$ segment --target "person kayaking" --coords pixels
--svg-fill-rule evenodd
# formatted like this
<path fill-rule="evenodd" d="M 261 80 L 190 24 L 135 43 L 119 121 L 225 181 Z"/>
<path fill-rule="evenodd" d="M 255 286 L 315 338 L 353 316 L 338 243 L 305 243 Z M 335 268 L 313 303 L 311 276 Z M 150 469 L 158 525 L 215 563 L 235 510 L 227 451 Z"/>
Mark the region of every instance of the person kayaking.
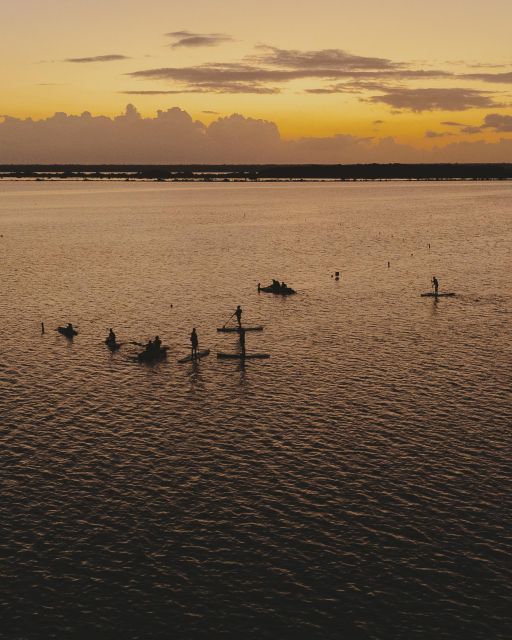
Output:
<path fill-rule="evenodd" d="M 245 357 L 246 352 L 245 347 L 245 329 L 241 327 L 240 326 L 239 333 L 239 340 L 241 352 L 242 357 Z"/>
<path fill-rule="evenodd" d="M 234 314 L 236 317 L 239 327 L 240 328 L 241 328 L 241 324 L 242 310 L 240 305 L 238 305 Z"/>
<path fill-rule="evenodd" d="M 66 331 L 71 334 L 75 331 L 74 330 L 72 323 L 68 323 L 66 327 Z"/>
<path fill-rule="evenodd" d="M 196 330 L 196 328 L 193 328 L 191 334 L 190 333 L 191 351 L 191 355 L 192 359 L 196 359 L 197 357 L 198 343 L 198 336 Z"/>
<path fill-rule="evenodd" d="M 117 344 L 116 343 L 116 335 L 112 328 L 111 329 L 110 327 L 109 332 L 107 339 L 107 343 L 113 345 Z"/>
<path fill-rule="evenodd" d="M 433 276 L 432 279 L 432 285 L 434 289 L 434 293 L 436 296 L 438 295 L 439 283 L 437 278 L 435 277 L 437 276 Z"/>

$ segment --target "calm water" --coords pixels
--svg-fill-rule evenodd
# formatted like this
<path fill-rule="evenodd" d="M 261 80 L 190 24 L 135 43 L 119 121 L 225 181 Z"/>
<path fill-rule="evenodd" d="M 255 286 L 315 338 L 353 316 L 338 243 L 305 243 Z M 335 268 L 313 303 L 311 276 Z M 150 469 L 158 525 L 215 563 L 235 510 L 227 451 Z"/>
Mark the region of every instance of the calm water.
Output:
<path fill-rule="evenodd" d="M 0 187 L 0 326 L 1 500 L 0 513 L 0 615 L 4 638 L 242 638 L 507 639 L 511 637 L 512 572 L 511 568 L 512 186 L 507 184 L 232 184 L 30 183 L 1 182 Z M 215 332 L 241 303 L 246 324 L 264 324 L 264 333 L 247 334 L 247 351 L 270 352 L 271 360 L 249 362 L 217 361 L 216 351 L 236 351 L 236 337 Z M 133 344 L 112 355 L 101 342 L 112 325 L 121 341 L 144 341 L 158 333 L 170 348 L 169 361 L 152 367 L 133 363 Z M 187 350 L 191 326 L 197 326 L 201 346 L 213 352 L 197 365 L 175 363 Z M 284 299 L 257 292 L 256 285 L 276 277 L 298 289 L 299 295 Z M 429 289 L 432 273 L 458 297 L 438 301 L 418 296 Z M 69 320 L 78 326 L 80 334 L 71 343 L 52 329 Z M 329 276 L 337 269 L 343 273 L 338 283 Z"/>

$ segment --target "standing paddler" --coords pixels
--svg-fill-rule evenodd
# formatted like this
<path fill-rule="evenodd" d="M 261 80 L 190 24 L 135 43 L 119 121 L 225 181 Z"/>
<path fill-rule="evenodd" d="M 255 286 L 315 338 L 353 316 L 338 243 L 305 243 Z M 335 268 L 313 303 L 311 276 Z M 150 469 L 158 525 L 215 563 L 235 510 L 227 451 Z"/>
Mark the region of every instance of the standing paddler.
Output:
<path fill-rule="evenodd" d="M 432 285 L 434 289 L 434 295 L 437 296 L 438 294 L 439 283 L 437 278 L 435 277 L 437 276 L 433 276 L 432 279 Z"/>
<path fill-rule="evenodd" d="M 238 325 L 241 330 L 241 324 L 242 310 L 240 305 L 238 305 L 234 314 L 236 317 L 238 324 Z"/>
<path fill-rule="evenodd" d="M 197 357 L 198 343 L 198 338 L 196 330 L 196 328 L 193 328 L 191 334 L 190 333 L 191 351 L 191 356 L 194 361 Z"/>

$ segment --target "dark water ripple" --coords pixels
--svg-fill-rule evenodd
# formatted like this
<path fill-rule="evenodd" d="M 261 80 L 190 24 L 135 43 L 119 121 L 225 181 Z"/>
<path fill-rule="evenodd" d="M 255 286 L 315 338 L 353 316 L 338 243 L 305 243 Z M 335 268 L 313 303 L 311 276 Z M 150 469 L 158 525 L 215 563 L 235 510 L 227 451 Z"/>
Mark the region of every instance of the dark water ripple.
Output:
<path fill-rule="evenodd" d="M 0 636 L 8 638 L 234 638 L 509 639 L 511 630 L 511 432 L 510 250 L 512 233 L 510 186 L 505 185 L 140 185 L 0 184 L 1 269 L 0 386 L 2 500 L 0 507 Z M 271 360 L 240 364 L 209 357 L 196 366 L 174 363 L 185 351 L 191 325 L 196 323 L 202 344 L 216 350 L 236 350 L 236 339 L 215 332 L 240 301 L 250 322 L 265 324 L 265 332 L 247 337 L 249 349 L 272 353 Z M 111 355 L 100 341 L 111 325 L 122 340 L 144 340 L 158 332 L 171 349 L 169 361 L 150 368 L 133 363 L 134 345 Z M 283 300 L 257 294 L 254 283 L 278 276 L 300 289 L 298 296 Z M 461 296 L 436 303 L 418 297 L 434 272 Z M 49 329 L 69 319 L 81 328 L 73 343 Z M 337 268 L 344 272 L 339 284 L 328 277 Z M 37 334 L 44 318 L 47 335 Z"/>

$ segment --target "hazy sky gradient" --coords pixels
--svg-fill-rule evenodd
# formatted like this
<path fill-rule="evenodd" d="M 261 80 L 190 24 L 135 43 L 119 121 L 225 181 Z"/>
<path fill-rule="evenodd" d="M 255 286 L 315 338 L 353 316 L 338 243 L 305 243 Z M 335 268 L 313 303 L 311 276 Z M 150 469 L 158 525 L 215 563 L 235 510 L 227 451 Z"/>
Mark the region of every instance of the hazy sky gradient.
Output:
<path fill-rule="evenodd" d="M 281 142 L 301 138 L 331 138 L 339 135 L 372 141 L 373 146 L 392 136 L 396 148 L 404 145 L 422 150 L 465 142 L 475 151 L 475 142 L 484 141 L 496 147 L 496 159 L 503 154 L 500 139 L 512 139 L 507 119 L 512 116 L 512 46 L 510 42 L 512 3 L 502 0 L 428 1 L 404 0 L 347 2 L 330 0 L 243 3 L 226 0 L 214 3 L 201 0 L 187 5 L 170 1 L 98 0 L 27 0 L 23 3 L 10 3 L 3 6 L 0 51 L 3 60 L 0 113 L 17 118 L 45 119 L 57 112 L 79 115 L 84 111 L 111 117 L 123 112 L 128 102 L 133 102 L 144 118 L 155 118 L 157 110 L 179 107 L 206 126 L 233 113 L 277 124 Z M 16 152 L 0 132 L 0 162 Z M 33 154 L 28 127 L 24 128 L 26 154 Z"/>

